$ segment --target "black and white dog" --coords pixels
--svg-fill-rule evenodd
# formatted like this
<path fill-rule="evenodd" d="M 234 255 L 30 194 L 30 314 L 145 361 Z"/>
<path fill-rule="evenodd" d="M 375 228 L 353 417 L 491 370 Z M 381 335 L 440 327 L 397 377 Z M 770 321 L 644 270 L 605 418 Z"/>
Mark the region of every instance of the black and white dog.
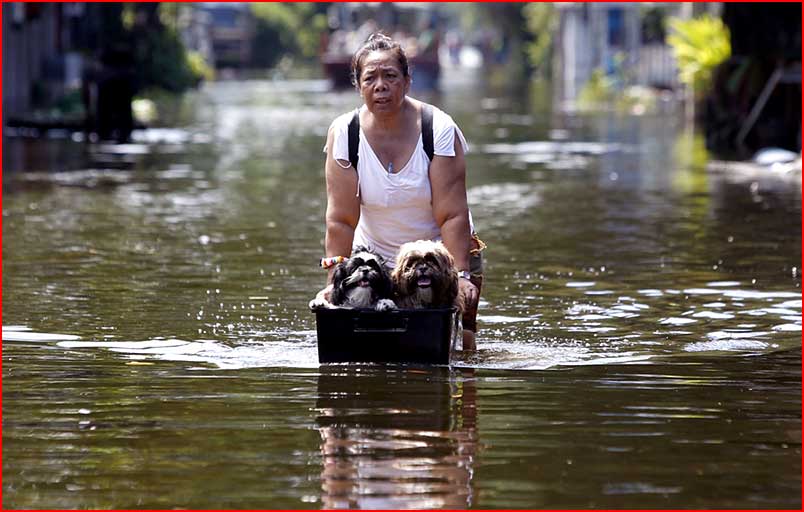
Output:
<path fill-rule="evenodd" d="M 390 273 L 386 268 L 381 257 L 362 247 L 357 247 L 353 252 L 350 258 L 337 264 L 333 274 L 333 286 L 329 303 L 322 297 L 317 297 L 311 301 L 309 305 L 312 310 L 329 307 L 370 308 L 381 312 L 397 308 L 392 298 L 393 294 Z"/>

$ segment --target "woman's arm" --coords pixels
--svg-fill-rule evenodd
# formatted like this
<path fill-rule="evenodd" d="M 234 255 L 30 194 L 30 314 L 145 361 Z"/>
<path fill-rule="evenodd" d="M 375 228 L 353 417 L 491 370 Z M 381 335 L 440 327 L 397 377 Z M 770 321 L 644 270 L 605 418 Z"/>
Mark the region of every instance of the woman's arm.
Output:
<path fill-rule="evenodd" d="M 435 221 L 440 226 L 442 241 L 454 258 L 456 270 L 470 270 L 469 257 L 471 238 L 465 180 L 466 168 L 463 149 L 459 138 L 456 133 L 455 142 L 455 157 L 434 156 L 430 166 L 430 179 L 432 194 L 432 204 Z M 468 279 L 459 279 L 460 290 L 468 304 L 477 300 L 477 289 Z"/>
<path fill-rule="evenodd" d="M 325 251 L 327 257 L 340 256 L 350 257 L 355 229 L 359 220 L 360 210 L 360 202 L 357 194 L 358 186 L 357 171 L 351 166 L 343 169 L 342 165 L 349 165 L 347 161 L 336 161 L 333 156 L 333 134 L 331 129 L 327 140 L 327 154 L 325 168 L 327 195 Z M 327 283 L 331 283 L 332 269 L 328 273 Z"/>
<path fill-rule="evenodd" d="M 465 180 L 466 168 L 463 150 L 459 137 L 455 136 L 455 157 L 433 156 L 429 172 L 432 194 L 432 205 L 434 217 L 441 230 L 442 241 L 454 258 L 457 270 L 469 270 L 469 255 L 471 234 L 470 229 Z"/>

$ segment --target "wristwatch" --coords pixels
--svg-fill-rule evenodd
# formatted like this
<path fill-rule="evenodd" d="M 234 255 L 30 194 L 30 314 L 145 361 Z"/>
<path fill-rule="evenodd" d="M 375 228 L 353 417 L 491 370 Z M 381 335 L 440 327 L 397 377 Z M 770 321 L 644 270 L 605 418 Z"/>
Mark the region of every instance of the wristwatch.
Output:
<path fill-rule="evenodd" d="M 471 280 L 471 276 L 469 271 L 465 270 L 461 270 L 457 272 L 459 277 L 464 279 Z"/>

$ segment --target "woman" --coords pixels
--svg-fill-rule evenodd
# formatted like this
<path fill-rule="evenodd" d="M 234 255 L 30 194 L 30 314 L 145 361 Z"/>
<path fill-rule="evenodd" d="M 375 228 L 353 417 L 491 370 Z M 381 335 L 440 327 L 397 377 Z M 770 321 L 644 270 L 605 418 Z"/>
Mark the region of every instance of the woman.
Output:
<path fill-rule="evenodd" d="M 353 112 L 341 115 L 330 126 L 327 140 L 325 169 L 327 189 L 325 261 L 339 256 L 348 257 L 354 246 L 362 245 L 374 249 L 392 266 L 399 246 L 406 242 L 422 239 L 440 239 L 453 256 L 460 276 L 459 289 L 465 303 L 463 349 L 475 350 L 477 304 L 482 283 L 482 242 L 474 235 L 466 197 L 464 155 L 467 145 L 462 133 L 448 115 L 433 107 L 433 154 L 432 162 L 422 147 L 421 111 L 423 103 L 408 96 L 411 80 L 406 56 L 400 45 L 382 33 L 374 33 L 352 58 L 352 80 L 365 104 L 359 109 L 360 136 L 357 169 L 349 161 L 348 128 Z M 329 299 L 331 284 L 318 294 Z M 331 267 L 327 283 L 331 283 L 332 271 Z"/>

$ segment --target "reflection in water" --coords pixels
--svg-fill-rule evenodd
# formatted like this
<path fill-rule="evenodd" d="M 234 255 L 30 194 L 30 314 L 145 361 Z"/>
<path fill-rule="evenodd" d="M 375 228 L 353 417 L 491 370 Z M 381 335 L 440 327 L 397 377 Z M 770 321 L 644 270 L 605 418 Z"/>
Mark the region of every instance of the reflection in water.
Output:
<path fill-rule="evenodd" d="M 322 439 L 321 448 L 323 458 L 322 483 L 322 503 L 325 508 L 393 509 L 408 508 L 464 508 L 473 505 L 473 469 L 478 447 L 476 392 L 474 370 L 418 369 L 406 368 L 392 369 L 346 366 L 323 366 L 318 381 L 317 422 Z"/>

